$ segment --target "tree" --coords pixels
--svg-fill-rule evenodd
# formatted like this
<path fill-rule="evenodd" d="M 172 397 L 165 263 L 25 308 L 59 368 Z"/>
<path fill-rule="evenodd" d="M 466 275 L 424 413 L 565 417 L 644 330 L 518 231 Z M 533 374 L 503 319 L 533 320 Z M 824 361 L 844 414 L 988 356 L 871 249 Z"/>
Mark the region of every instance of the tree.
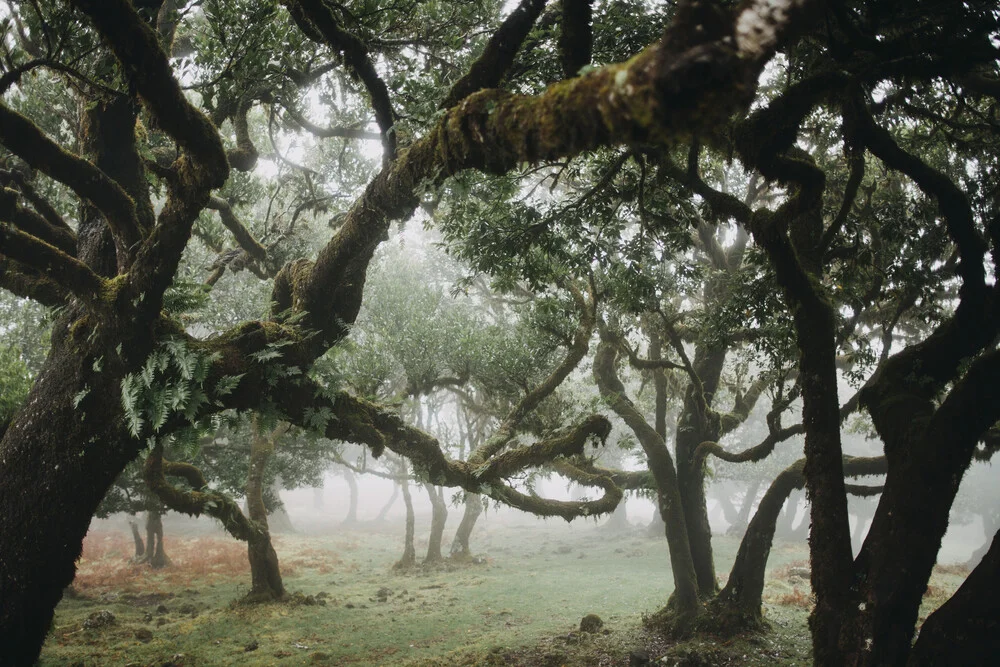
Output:
<path fill-rule="evenodd" d="M 744 224 L 771 261 L 796 327 L 806 440 L 804 473 L 813 508 L 814 643 L 820 664 L 905 661 L 920 597 L 958 480 L 980 437 L 996 420 L 992 386 L 995 328 L 975 220 L 952 187 L 959 178 L 978 211 L 990 212 L 987 178 L 994 157 L 983 140 L 960 145 L 941 134 L 895 140 L 871 118 L 868 95 L 887 80 L 891 94 L 916 80 L 915 104 L 900 93 L 886 105 L 948 125 L 955 98 L 934 85 L 935 77 L 963 85 L 975 103 L 962 108 L 979 136 L 990 136 L 986 114 L 996 86 L 991 4 L 918 2 L 916 9 L 887 0 L 853 3 L 753 0 L 733 8 L 717 2 L 682 2 L 664 14 L 627 2 L 638 24 L 666 27 L 646 45 L 618 39 L 597 24 L 586 30 L 586 3 L 567 3 L 544 20 L 562 28 L 558 44 L 530 32 L 547 3 L 525 0 L 501 21 L 498 2 L 416 3 L 408 13 L 377 10 L 360 15 L 314 0 L 183 3 L 75 0 L 18 4 L 5 12 L 0 141 L 5 152 L 0 218 L 1 286 L 57 310 L 48 357 L 0 442 L 0 639 L 14 665 L 34 661 L 94 510 L 118 474 L 144 449 L 225 409 L 280 411 L 283 418 L 326 436 L 404 455 L 421 478 L 538 512 L 570 517 L 612 511 L 622 494 L 608 475 L 593 476 L 602 498 L 568 503 L 539 502 L 506 482 L 515 473 L 582 450 L 586 442 L 609 433 L 607 417 L 591 416 L 527 445 L 494 436 L 472 464 L 449 459 L 436 439 L 408 425 L 393 411 L 307 375 L 317 358 L 342 343 L 360 309 L 367 266 L 393 221 L 410 217 L 426 196 L 463 170 L 506 173 L 520 165 L 568 158 L 612 145 L 663 147 L 696 134 L 708 145 L 732 144 L 742 164 L 784 187 L 784 196 L 751 212 Z M 889 452 L 887 487 L 858 565 L 850 560 L 836 390 L 836 313 L 823 297 L 824 261 L 814 262 L 825 185 L 792 148 L 803 120 L 821 101 L 842 112 L 848 138 L 939 200 L 947 234 L 960 251 L 961 304 L 927 340 L 898 354 L 870 382 L 862 400 Z M 178 292 L 193 234 L 212 242 L 212 225 L 199 222 L 205 209 L 215 211 L 240 248 L 214 270 L 245 266 L 271 281 L 269 313 L 192 334 L 167 296 Z M 314 251 L 304 244 L 265 246 L 236 215 L 243 195 L 266 193 L 247 174 L 261 158 L 254 129 L 263 127 L 292 185 L 267 193 L 288 214 L 280 232 L 334 209 L 334 232 Z M 373 131 L 353 124 L 373 118 L 383 152 L 381 168 L 349 207 L 325 191 L 332 173 L 299 168 L 286 127 L 334 140 L 371 137 Z M 792 55 L 787 86 L 748 115 L 759 76 L 780 46 Z M 974 158 L 967 182 L 951 163 L 931 168 L 906 150 L 910 143 Z M 621 64 L 587 69 L 589 47 L 617 40 L 629 53 Z M 310 122 L 312 92 L 322 102 L 349 99 L 342 114 L 327 103 L 327 127 Z M 984 608 L 983 588 L 955 600 L 961 614 Z M 448 50 L 472 25 L 484 36 L 472 49 Z M 916 479 L 933 480 L 925 501 L 908 507 Z M 276 226 L 262 198 L 242 213 L 261 212 L 265 232 Z M 448 63 L 431 74 L 413 77 L 427 58 Z M 538 407 L 533 399 L 515 405 L 518 417 Z M 941 229 L 923 214 L 918 229 Z M 43 516 L 51 525 L 40 533 L 32 524 Z M 875 637 L 874 651 L 865 654 L 865 637 Z M 915 567 L 894 566 L 903 553 Z M 939 406 L 930 399 L 952 386 Z M 190 98 L 178 81 L 193 81 Z"/>

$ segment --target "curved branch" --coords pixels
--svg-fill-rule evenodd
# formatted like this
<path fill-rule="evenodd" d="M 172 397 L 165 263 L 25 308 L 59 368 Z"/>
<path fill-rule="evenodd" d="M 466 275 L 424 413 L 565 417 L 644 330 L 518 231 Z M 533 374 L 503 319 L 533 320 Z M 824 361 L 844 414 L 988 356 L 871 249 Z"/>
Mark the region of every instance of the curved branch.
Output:
<path fill-rule="evenodd" d="M 206 207 L 218 211 L 221 220 L 226 227 L 233 235 L 240 247 L 252 258 L 260 262 L 267 261 L 267 249 L 257 241 L 249 231 L 236 216 L 229 202 L 219 197 L 213 196 L 209 199 Z"/>
<path fill-rule="evenodd" d="M 19 230 L 50 245 L 71 256 L 76 256 L 77 250 L 76 236 L 68 226 L 56 226 L 50 223 L 47 218 L 29 209 L 19 206 L 16 202 L 17 192 L 8 188 L 1 188 L 0 193 L 0 218 L 12 223 Z"/>
<path fill-rule="evenodd" d="M 86 302 L 93 303 L 100 298 L 105 281 L 82 262 L 55 247 L 17 229 L 2 220 L 6 216 L 0 210 L 0 253 L 36 270 L 66 290 L 78 296 Z"/>
<path fill-rule="evenodd" d="M 980 300 L 986 297 L 984 258 L 988 245 L 976 228 L 974 217 L 967 196 L 944 174 L 931 167 L 918 157 L 907 152 L 899 146 L 887 130 L 876 125 L 859 94 L 855 93 L 845 108 L 856 130 L 858 140 L 887 166 L 904 174 L 915 182 L 927 195 L 936 199 L 942 215 L 945 219 L 948 232 L 958 248 L 961 259 L 957 270 L 963 280 L 962 293 L 977 294 Z"/>
<path fill-rule="evenodd" d="M 370 96 L 377 123 L 380 129 L 386 160 L 395 159 L 396 137 L 393 129 L 394 117 L 387 86 L 378 74 L 371 59 L 366 45 L 357 37 L 344 29 L 329 6 L 320 0 L 283 0 L 293 19 L 303 32 L 312 39 L 324 43 L 342 57 L 351 74 L 362 82 Z"/>
<path fill-rule="evenodd" d="M 580 322 L 574 334 L 573 341 L 561 363 L 538 385 L 526 393 L 510 411 L 492 436 L 473 453 L 469 460 L 471 464 L 478 464 L 489 459 L 504 448 L 513 437 L 516 429 L 528 414 L 534 410 L 542 401 L 553 393 L 572 371 L 576 369 L 589 350 L 589 344 L 595 325 L 595 303 L 586 303 L 582 294 L 577 289 L 570 289 L 580 314 Z"/>
<path fill-rule="evenodd" d="M 453 107 L 471 94 L 483 89 L 496 88 L 513 62 L 515 56 L 546 4 L 546 0 L 521 0 L 518 6 L 503 22 L 488 42 L 483 52 L 470 68 L 468 72 L 454 85 L 440 105 L 441 110 Z"/>
<path fill-rule="evenodd" d="M 5 289 L 18 296 L 31 299 L 46 306 L 55 307 L 65 306 L 70 297 L 70 293 L 63 287 L 52 280 L 0 254 L 0 288 Z"/>
<path fill-rule="evenodd" d="M 295 125 L 315 136 L 319 138 L 337 138 L 371 140 L 377 140 L 381 139 L 382 134 L 356 128 L 344 127 L 332 127 L 324 128 L 316 125 L 308 120 L 300 114 L 284 106 L 286 116 Z"/>
<path fill-rule="evenodd" d="M 588 460 L 568 459 L 560 459 L 551 462 L 547 467 L 565 477 L 581 484 L 595 475 L 609 478 L 615 485 L 624 490 L 632 491 L 656 489 L 655 481 L 650 470 L 627 471 L 603 468 Z"/>
<path fill-rule="evenodd" d="M 120 254 L 125 252 L 141 240 L 134 202 L 120 185 L 87 160 L 65 150 L 49 138 L 30 120 L 0 103 L 0 143 L 31 166 L 70 188 L 81 198 L 94 204 L 104 216 L 115 238 Z"/>
<path fill-rule="evenodd" d="M 239 540 L 246 541 L 259 537 L 264 529 L 257 523 L 246 517 L 236 502 L 226 494 L 210 490 L 204 490 L 204 478 L 194 466 L 172 462 L 163 459 L 163 446 L 159 442 L 149 454 L 144 465 L 143 478 L 150 490 L 171 510 L 194 516 L 207 514 L 219 520 L 230 534 Z M 165 474 L 177 475 L 198 485 L 196 490 L 185 490 L 168 483 Z"/>
<path fill-rule="evenodd" d="M 155 120 L 157 126 L 171 136 L 198 164 L 194 179 L 203 181 L 211 188 L 221 187 L 228 178 L 229 168 L 221 139 L 216 129 L 209 119 L 188 102 L 174 76 L 167 56 L 160 47 L 158 35 L 138 14 L 129 0 L 73 0 L 74 4 L 90 17 L 115 54 L 130 81 Z"/>
<path fill-rule="evenodd" d="M 52 229 L 52 239 L 45 239 L 49 242 L 63 250 L 75 255 L 76 236 L 74 231 L 63 219 L 51 204 L 38 194 L 23 175 L 15 171 L 0 170 L 0 184 L 9 185 L 14 185 L 20 193 L 44 219 Z M 59 242 L 53 242 L 61 237 L 65 239 Z M 72 250 L 69 249 L 70 241 L 72 245 Z"/>
<path fill-rule="evenodd" d="M 325 437 L 367 445 L 377 457 L 387 449 L 408 459 L 418 477 L 435 485 L 461 488 L 472 493 L 483 494 L 513 507 L 544 516 L 559 516 L 566 519 L 612 512 L 621 500 L 622 492 L 608 477 L 596 476 L 589 485 L 604 488 L 604 495 L 598 500 L 565 502 L 540 498 L 519 493 L 503 477 L 543 463 L 547 456 L 571 455 L 579 452 L 588 436 L 605 434 L 607 421 L 595 416 L 559 437 L 507 452 L 500 464 L 476 468 L 468 463 L 448 459 L 438 440 L 426 433 L 409 425 L 399 416 L 374 403 L 340 392 L 327 395 L 316 385 L 306 380 L 280 386 L 273 398 L 288 420 L 307 429 L 317 429 L 316 414 L 328 416 L 321 430 Z"/>
<path fill-rule="evenodd" d="M 591 63 L 592 53 L 592 0 L 562 0 L 562 13 L 558 43 L 558 48 L 564 75 L 569 78 L 577 75 L 581 69 Z"/>

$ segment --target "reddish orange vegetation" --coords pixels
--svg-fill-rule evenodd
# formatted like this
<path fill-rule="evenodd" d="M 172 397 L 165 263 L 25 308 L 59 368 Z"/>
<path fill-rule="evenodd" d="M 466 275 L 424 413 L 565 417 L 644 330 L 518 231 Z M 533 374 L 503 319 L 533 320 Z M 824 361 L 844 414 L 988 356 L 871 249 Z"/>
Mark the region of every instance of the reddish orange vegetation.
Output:
<path fill-rule="evenodd" d="M 954 563 L 945 565 L 939 564 L 934 565 L 934 574 L 951 575 L 965 577 L 969 574 L 970 570 L 965 564 Z"/>
<path fill-rule="evenodd" d="M 814 603 L 811 593 L 801 591 L 798 587 L 794 587 L 792 593 L 776 596 L 773 603 L 783 606 L 795 606 L 805 608 L 811 608 Z"/>
<path fill-rule="evenodd" d="M 194 581 L 202 584 L 249 575 L 246 544 L 223 536 L 173 537 L 167 535 L 164 544 L 172 565 L 155 571 L 149 565 L 133 563 L 134 546 L 130 536 L 123 532 L 91 532 L 85 540 L 81 557 L 77 563 L 77 573 L 73 587 L 82 593 L 90 589 L 130 589 L 140 584 L 143 590 L 167 591 L 178 586 L 187 587 Z M 325 574 L 343 566 L 343 561 L 329 550 L 304 546 L 295 541 L 275 538 L 283 576 L 292 576 L 302 569 L 309 569 Z"/>

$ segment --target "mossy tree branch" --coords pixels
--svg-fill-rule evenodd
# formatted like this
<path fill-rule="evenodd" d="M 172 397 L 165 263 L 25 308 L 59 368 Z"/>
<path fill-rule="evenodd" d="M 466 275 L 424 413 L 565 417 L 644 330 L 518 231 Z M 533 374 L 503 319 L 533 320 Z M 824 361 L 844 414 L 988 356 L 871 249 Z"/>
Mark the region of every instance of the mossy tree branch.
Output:
<path fill-rule="evenodd" d="M 503 22 L 489 40 L 483 52 L 470 68 L 468 72 L 454 85 L 440 105 L 440 109 L 449 109 L 473 93 L 485 89 L 497 87 L 512 64 L 517 53 L 538 17 L 546 5 L 547 0 L 522 0 L 519 4 Z"/>
<path fill-rule="evenodd" d="M 91 202 L 104 216 L 115 239 L 120 264 L 128 265 L 133 252 L 132 248 L 140 242 L 143 232 L 138 226 L 135 204 L 121 186 L 90 162 L 64 149 L 44 134 L 32 121 L 0 103 L 0 140 L 7 149 L 22 159 L 29 165 L 70 188 L 83 200 Z"/>
<path fill-rule="evenodd" d="M 387 449 L 409 460 L 416 475 L 421 479 L 440 486 L 458 487 L 473 493 L 480 493 L 519 509 L 545 516 L 575 517 L 596 515 L 613 511 L 621 498 L 621 490 L 608 478 L 595 476 L 591 485 L 604 489 L 602 497 L 595 500 L 564 502 L 530 496 L 517 492 L 505 478 L 558 457 L 580 454 L 583 445 L 590 437 L 606 437 L 608 424 L 604 418 L 592 417 L 556 436 L 511 450 L 496 462 L 477 465 L 449 459 L 436 438 L 408 424 L 397 414 L 379 405 L 343 392 L 329 393 L 304 378 L 281 386 L 273 398 L 290 422 L 313 430 L 317 430 L 316 414 L 326 415 L 325 424 L 319 429 L 327 438 L 367 445 L 377 457 Z"/>
<path fill-rule="evenodd" d="M 259 262 L 265 262 L 267 258 L 267 249 L 257 241 L 246 227 L 235 214 L 230 203 L 221 197 L 211 196 L 207 203 L 207 208 L 215 210 L 219 213 L 220 219 L 236 240 L 240 247 L 251 257 Z"/>
<path fill-rule="evenodd" d="M 562 12 L 558 42 L 558 47 L 564 74 L 568 79 L 579 74 L 580 69 L 590 64 L 592 56 L 592 0 L 561 0 Z"/>
<path fill-rule="evenodd" d="M 101 298 L 105 281 L 82 262 L 59 249 L 35 237 L 21 231 L 5 221 L 4 211 L 0 211 L 0 253 L 26 266 L 34 269 L 65 290 L 74 294 L 87 303 L 93 305 Z"/>

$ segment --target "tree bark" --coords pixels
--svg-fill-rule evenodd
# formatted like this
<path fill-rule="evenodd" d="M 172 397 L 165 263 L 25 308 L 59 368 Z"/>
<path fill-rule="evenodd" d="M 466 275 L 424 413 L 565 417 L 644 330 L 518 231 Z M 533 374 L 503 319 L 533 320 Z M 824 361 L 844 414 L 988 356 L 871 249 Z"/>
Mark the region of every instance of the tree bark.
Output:
<path fill-rule="evenodd" d="M 145 546 L 139 530 L 137 521 L 133 518 L 129 517 L 128 524 L 130 528 L 135 548 L 134 559 L 136 561 L 141 561 L 145 554 Z"/>
<path fill-rule="evenodd" d="M 700 611 L 698 581 L 691 550 L 676 470 L 670 453 L 661 435 L 649 425 L 625 394 L 615 366 L 617 353 L 615 344 L 603 337 L 595 353 L 593 365 L 593 376 L 602 396 L 636 435 L 646 456 L 650 470 L 656 482 L 658 511 L 664 522 L 675 587 L 664 614 L 676 613 L 683 625 Z"/>
<path fill-rule="evenodd" d="M 402 461 L 401 466 L 401 474 L 399 478 L 399 485 L 403 498 L 406 511 L 404 542 L 404 548 L 402 556 L 394 565 L 394 569 L 406 570 L 414 567 L 416 563 L 416 555 L 414 543 L 415 529 L 415 518 L 411 495 L 407 478 L 407 465 Z"/>
<path fill-rule="evenodd" d="M 283 599 L 285 593 L 278 558 L 270 538 L 267 515 L 263 494 L 265 469 L 274 451 L 274 433 L 261 433 L 255 422 L 251 444 L 250 463 L 246 486 L 246 498 L 249 519 L 257 524 L 259 529 L 251 533 L 247 538 L 248 555 L 251 571 L 251 589 L 246 597 L 247 601 L 254 602 Z"/>
<path fill-rule="evenodd" d="M 110 373 L 96 374 L 77 356 L 81 347 L 86 350 L 87 327 L 80 327 L 81 340 L 68 340 L 65 320 L 57 321 L 53 336 L 53 348 L 22 409 L 15 415 L 0 444 L 0 541 L 0 642 L 8 665 L 32 665 L 36 660 L 63 590 L 72 583 L 84 536 L 105 493 L 139 448 L 123 433 L 118 381 Z M 91 388 L 74 410 L 74 395 L 83 385 Z M 105 396 L 114 397 L 107 404 L 100 398 Z M 40 520 L 45 522 L 45 530 L 38 530 Z M 85 443 L 100 443 L 99 449 Z"/>
<path fill-rule="evenodd" d="M 799 460 L 779 474 L 768 488 L 745 532 L 727 582 L 710 606 L 712 614 L 727 631 L 737 632 L 747 629 L 759 628 L 763 622 L 761 607 L 766 566 L 775 533 L 776 523 L 786 499 L 793 490 L 802 488 L 805 481 L 803 476 L 804 460 Z"/>
<path fill-rule="evenodd" d="M 356 477 L 353 471 L 345 467 L 343 471 L 344 478 L 349 488 L 349 506 L 347 514 L 343 522 L 344 525 L 355 525 L 358 521 L 357 515 L 358 503 L 358 487 Z M 388 511 L 388 505 L 385 510 Z"/>
<path fill-rule="evenodd" d="M 726 354 L 726 348 L 716 347 L 707 349 L 699 345 L 692 366 L 702 384 L 703 404 L 694 394 L 698 389 L 690 385 L 686 393 L 684 408 L 678 420 L 675 441 L 678 486 L 685 517 L 692 557 L 698 581 L 699 595 L 706 599 L 713 597 L 718 591 L 711 540 L 712 534 L 708 515 L 705 491 L 705 458 L 694 456 L 698 445 L 706 441 L 716 442 L 720 436 L 717 420 L 710 420 L 705 412 L 710 408 L 718 384 Z"/>
<path fill-rule="evenodd" d="M 908 667 L 934 667 L 942 665 L 960 665 L 969 667 L 995 665 L 1000 652 L 1000 598 L 997 594 L 1000 586 L 1000 534 L 997 534 L 979 565 L 971 572 L 962 585 L 948 601 L 926 619 L 907 663 Z"/>
<path fill-rule="evenodd" d="M 146 512 L 146 560 L 152 568 L 159 569 L 170 565 L 170 561 L 165 552 L 163 541 L 163 535 L 162 512 L 159 507 L 154 507 Z"/>
<path fill-rule="evenodd" d="M 627 507 L 626 501 L 624 497 L 615 510 L 608 519 L 601 527 L 603 529 L 613 533 L 619 533 L 627 531 L 632 528 L 628 520 Z"/>
<path fill-rule="evenodd" d="M 472 556 L 470 541 L 472 532 L 478 519 L 484 510 L 481 495 L 468 492 L 464 493 L 465 504 L 463 516 L 455 534 L 450 550 L 450 558 L 460 560 L 469 560 Z"/>
<path fill-rule="evenodd" d="M 427 492 L 432 505 L 432 519 L 427 552 L 424 561 L 425 565 L 442 561 L 442 540 L 448 514 L 447 505 L 441 487 L 435 487 L 429 483 L 425 483 L 424 487 Z"/>
<path fill-rule="evenodd" d="M 373 521 L 377 523 L 384 522 L 389 511 L 399 496 L 401 486 L 398 482 L 393 484 L 393 490 L 387 502 L 383 506 Z"/>

